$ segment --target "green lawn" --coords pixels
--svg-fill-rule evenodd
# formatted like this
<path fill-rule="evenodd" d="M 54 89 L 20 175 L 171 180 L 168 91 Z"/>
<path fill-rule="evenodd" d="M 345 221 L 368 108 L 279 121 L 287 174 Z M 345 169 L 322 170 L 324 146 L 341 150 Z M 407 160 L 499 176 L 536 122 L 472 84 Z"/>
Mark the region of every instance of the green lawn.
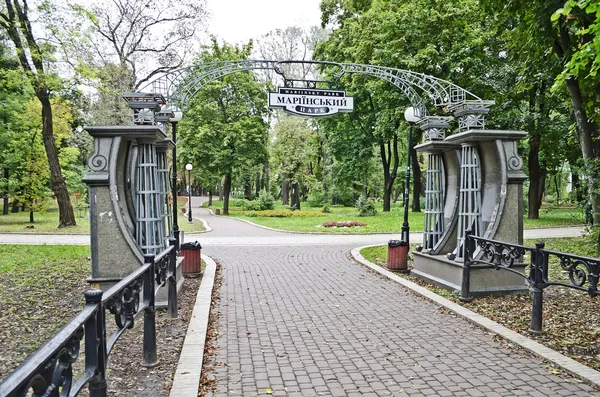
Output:
<path fill-rule="evenodd" d="M 0 232 L 23 233 L 42 233 L 65 234 L 90 234 L 90 225 L 87 211 L 74 209 L 77 225 L 73 227 L 63 228 L 58 228 L 58 208 L 52 208 L 43 213 L 34 213 L 34 224 L 29 223 L 29 212 L 10 213 L 7 215 L 0 215 Z M 187 233 L 195 233 L 205 231 L 204 225 L 201 221 L 194 219 L 192 224 L 188 223 L 186 214 L 181 211 L 182 202 L 185 203 L 185 199 L 180 198 L 178 210 L 178 222 L 179 228 Z M 0 214 L 2 214 L 2 207 L 0 204 Z"/>
<path fill-rule="evenodd" d="M 305 232 L 338 234 L 343 233 L 400 233 L 403 220 L 403 208 L 399 205 L 393 205 L 390 213 L 385 213 L 379 210 L 376 216 L 359 217 L 356 207 L 330 206 L 331 213 L 322 213 L 322 208 L 312 208 L 304 205 L 301 212 L 318 212 L 323 216 L 299 216 L 279 218 L 273 217 L 252 217 L 247 215 L 253 211 L 244 211 L 238 207 L 231 207 L 235 200 L 230 200 L 230 216 L 246 220 L 261 225 L 283 230 Z M 363 227 L 339 228 L 330 228 L 320 227 L 323 223 L 329 221 L 359 221 L 368 224 Z M 409 212 L 409 222 L 411 231 L 423 231 L 423 213 L 415 213 Z M 276 205 L 274 210 L 283 211 L 289 210 L 288 206 Z M 223 208 L 223 203 L 219 201 L 213 201 L 213 208 Z M 207 208 L 207 202 L 203 205 Z"/>
<path fill-rule="evenodd" d="M 30 353 L 36 349 L 76 315 L 84 305 L 84 292 L 89 286 L 85 279 L 90 276 L 90 248 L 86 246 L 56 246 L 0 245 L 0 342 L 0 379 L 15 367 Z"/>
<path fill-rule="evenodd" d="M 387 213 L 382 212 L 379 207 L 377 216 L 359 217 L 357 208 L 349 207 L 330 206 L 331 213 L 322 214 L 324 216 L 286 217 L 252 217 L 247 215 L 253 211 L 244 211 L 239 207 L 234 207 L 236 200 L 230 200 L 230 216 L 246 220 L 264 226 L 290 231 L 337 234 L 346 233 L 400 233 L 403 221 L 403 210 L 400 204 L 393 205 L 391 211 Z M 524 217 L 524 228 L 535 228 L 583 225 L 583 215 L 581 210 L 574 208 L 560 209 L 541 209 L 540 214 L 540 219 L 531 220 Z M 347 220 L 364 222 L 368 225 L 364 227 L 340 228 L 329 228 L 321 227 L 323 222 L 332 221 L 347 221 Z M 424 216 L 423 212 L 415 213 L 409 211 L 409 223 L 411 232 L 423 232 Z M 321 212 L 321 208 L 312 208 L 304 205 L 301 212 Z M 274 209 L 280 211 L 287 211 L 290 207 L 277 204 Z M 224 204 L 220 201 L 213 201 L 213 208 L 222 208 Z"/>

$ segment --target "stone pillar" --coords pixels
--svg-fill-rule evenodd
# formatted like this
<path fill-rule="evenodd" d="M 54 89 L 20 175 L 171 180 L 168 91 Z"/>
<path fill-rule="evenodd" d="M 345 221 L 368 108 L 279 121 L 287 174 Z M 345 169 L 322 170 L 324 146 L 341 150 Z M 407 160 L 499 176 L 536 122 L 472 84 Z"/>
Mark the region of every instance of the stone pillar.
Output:
<path fill-rule="evenodd" d="M 88 161 L 90 171 L 83 180 L 89 185 L 92 274 L 88 281 L 96 287 L 107 288 L 120 280 L 143 264 L 142 252 L 136 241 L 135 229 L 134 198 L 131 187 L 134 174 L 130 168 L 130 156 L 135 141 L 142 138 L 150 141 L 165 140 L 165 134 L 157 126 L 96 126 L 84 128 L 94 139 L 94 152 Z"/>

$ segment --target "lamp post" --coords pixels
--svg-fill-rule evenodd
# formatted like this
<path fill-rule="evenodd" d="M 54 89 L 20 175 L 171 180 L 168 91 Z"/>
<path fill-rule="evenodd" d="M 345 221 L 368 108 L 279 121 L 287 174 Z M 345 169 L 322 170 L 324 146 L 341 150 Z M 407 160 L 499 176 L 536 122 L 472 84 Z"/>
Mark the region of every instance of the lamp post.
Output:
<path fill-rule="evenodd" d="M 192 164 L 188 163 L 186 166 L 186 170 L 188 171 L 188 206 L 189 204 L 188 213 L 188 222 L 192 224 L 192 209 L 191 202 L 192 198 L 191 191 L 191 171 L 193 168 Z"/>
<path fill-rule="evenodd" d="M 408 217 L 409 195 L 410 177 L 412 142 L 412 129 L 415 123 L 420 120 L 419 110 L 411 106 L 405 110 L 404 117 L 408 124 L 408 148 L 407 159 L 406 176 L 404 198 L 404 218 L 402 226 L 402 240 L 409 244 L 409 226 Z"/>
<path fill-rule="evenodd" d="M 177 124 L 182 118 L 182 111 L 177 108 L 172 109 L 172 117 L 168 117 L 172 127 L 172 140 L 175 146 L 174 145 L 172 156 L 173 165 L 172 176 L 172 196 L 173 202 L 172 206 L 173 224 L 173 236 L 176 241 L 175 249 L 179 251 L 179 234 L 177 206 L 177 167 L 176 146 L 177 138 L 176 136 Z"/>

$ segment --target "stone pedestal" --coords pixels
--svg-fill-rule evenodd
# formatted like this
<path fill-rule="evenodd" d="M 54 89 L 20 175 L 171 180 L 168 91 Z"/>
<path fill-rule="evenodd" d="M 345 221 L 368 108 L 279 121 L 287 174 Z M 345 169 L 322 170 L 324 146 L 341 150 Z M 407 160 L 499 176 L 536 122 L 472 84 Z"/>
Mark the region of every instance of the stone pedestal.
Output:
<path fill-rule="evenodd" d="M 523 243 L 523 182 L 526 177 L 522 170 L 522 160 L 517 151 L 517 142 L 526 136 L 525 131 L 469 130 L 447 137 L 443 140 L 429 142 L 415 147 L 416 151 L 442 155 L 443 164 L 444 208 L 445 230 L 433 246 L 424 240 L 422 252 L 415 252 L 413 275 L 449 289 L 460 290 L 464 239 L 465 230 L 469 228 L 477 235 L 484 238 L 519 244 Z M 517 275 L 504 271 L 497 271 L 490 267 L 473 265 L 471 269 L 471 290 L 474 294 L 519 293 L 527 291 L 525 280 Z M 523 272 L 526 265 L 517 265 L 515 269 Z M 473 258 L 478 259 L 480 253 L 476 250 Z M 461 153 L 460 162 L 457 156 Z"/>
<path fill-rule="evenodd" d="M 87 162 L 91 170 L 85 177 L 83 181 L 89 185 L 92 273 L 88 280 L 93 286 L 105 289 L 113 285 L 143 264 L 142 252 L 136 243 L 135 232 L 134 194 L 132 190 L 135 169 L 132 165 L 135 161 L 135 142 L 139 139 L 161 141 L 167 137 L 158 126 L 95 126 L 85 128 L 94 139 L 94 153 Z"/>

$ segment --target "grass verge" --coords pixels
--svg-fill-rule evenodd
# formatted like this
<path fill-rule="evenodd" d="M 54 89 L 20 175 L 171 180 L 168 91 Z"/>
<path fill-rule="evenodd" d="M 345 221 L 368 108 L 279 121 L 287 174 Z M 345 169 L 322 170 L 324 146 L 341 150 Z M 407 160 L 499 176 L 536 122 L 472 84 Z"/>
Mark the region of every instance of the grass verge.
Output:
<path fill-rule="evenodd" d="M 562 287 L 549 287 L 544 291 L 543 324 L 544 334 L 535 335 L 528 332 L 531 315 L 531 298 L 528 294 L 517 296 L 485 297 L 476 299 L 466 304 L 458 300 L 458 293 L 435 287 L 412 276 L 398 274 L 452 301 L 493 320 L 542 344 L 597 370 L 600 370 L 600 313 L 598 309 L 599 300 L 589 297 L 586 293 Z M 558 251 L 573 253 L 586 256 L 595 256 L 594 248 L 584 237 L 564 239 L 546 239 L 546 248 Z M 387 258 L 387 245 L 362 249 L 361 253 L 366 259 L 380 266 L 384 266 Z M 549 264 L 550 279 L 564 281 L 569 278 L 555 260 Z M 536 241 L 526 240 L 524 245 L 533 246 Z"/>
<path fill-rule="evenodd" d="M 230 200 L 229 216 L 249 221 L 259 225 L 287 231 L 336 234 L 400 233 L 403 220 L 403 207 L 398 204 L 393 204 L 390 212 L 383 212 L 378 208 L 378 215 L 361 217 L 355 207 L 330 206 L 331 213 L 322 213 L 316 216 L 271 217 L 249 216 L 253 211 L 244 210 L 240 207 L 234 206 L 237 200 Z M 554 209 L 543 209 L 540 213 L 540 219 L 533 220 L 524 218 L 524 228 L 561 227 L 568 226 L 583 225 L 583 215 L 580 209 L 573 208 L 558 208 Z M 424 212 L 418 212 L 414 213 L 409 211 L 409 223 L 411 232 L 422 232 L 424 228 Z M 342 222 L 344 221 L 360 221 L 368 225 L 360 227 L 334 228 L 321 227 L 324 222 Z M 321 212 L 321 208 L 314 208 L 303 206 L 299 214 Z M 223 202 L 214 200 L 211 208 L 223 209 Z M 290 207 L 277 204 L 274 209 L 278 211 L 288 211 Z M 208 207 L 208 203 L 204 203 L 203 207 Z"/>
<path fill-rule="evenodd" d="M 84 306 L 84 292 L 88 287 L 86 280 L 90 273 L 89 257 L 90 249 L 86 246 L 48 246 L 0 245 L 0 379 L 12 370 L 32 352 L 74 317 Z"/>
<path fill-rule="evenodd" d="M 58 222 L 59 216 L 57 208 L 52 208 L 43 213 L 35 213 L 34 218 L 35 222 L 33 224 L 29 222 L 29 212 L 10 213 L 7 215 L 0 215 L 0 233 L 33 233 L 72 234 L 90 234 L 90 223 L 88 217 L 88 211 L 74 209 L 76 218 L 76 226 L 64 228 L 58 228 Z M 206 231 L 203 222 L 197 219 L 193 219 L 193 223 L 189 224 L 187 214 L 181 211 L 182 205 L 186 203 L 187 199 L 180 198 L 178 201 L 178 222 L 179 228 L 187 233 L 196 233 Z M 0 206 L 0 214 L 2 213 L 2 206 Z"/>

